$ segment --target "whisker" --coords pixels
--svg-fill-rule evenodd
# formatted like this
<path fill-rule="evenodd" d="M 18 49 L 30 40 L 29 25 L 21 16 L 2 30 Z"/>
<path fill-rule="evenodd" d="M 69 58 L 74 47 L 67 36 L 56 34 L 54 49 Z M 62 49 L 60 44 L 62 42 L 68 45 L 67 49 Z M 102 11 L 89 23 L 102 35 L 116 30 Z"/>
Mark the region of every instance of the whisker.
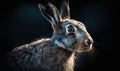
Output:
<path fill-rule="evenodd" d="M 90 63 L 94 64 L 96 56 L 97 56 L 97 51 L 93 45 L 91 50 L 87 52 L 89 60 L 90 60 Z"/>

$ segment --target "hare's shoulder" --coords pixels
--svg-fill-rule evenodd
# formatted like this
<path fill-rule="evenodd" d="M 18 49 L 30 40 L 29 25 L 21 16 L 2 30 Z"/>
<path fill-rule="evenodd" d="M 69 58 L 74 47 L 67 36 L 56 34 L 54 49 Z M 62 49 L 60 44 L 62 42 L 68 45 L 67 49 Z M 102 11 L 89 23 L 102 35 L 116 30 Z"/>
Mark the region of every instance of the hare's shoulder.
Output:
<path fill-rule="evenodd" d="M 30 65 L 33 65 L 39 63 L 40 63 L 41 55 L 42 57 L 44 50 L 45 52 L 47 48 L 50 49 L 46 46 L 49 46 L 47 44 L 53 43 L 49 40 L 51 39 L 41 39 L 36 41 L 35 41 L 29 44 L 24 44 L 26 45 L 19 46 L 15 48 L 10 52 L 9 52 L 7 56 L 8 56 L 8 62 L 9 64 L 7 65 L 15 67 L 18 65 L 21 67 L 24 67 L 29 68 L 29 66 L 33 67 Z"/>
<path fill-rule="evenodd" d="M 25 52 L 23 51 L 28 52 L 32 52 L 37 49 L 44 48 L 45 45 L 50 43 L 50 39 L 39 39 L 41 40 L 34 41 L 28 44 L 26 44 L 19 46 L 16 47 L 11 51 L 14 52 L 20 51 Z"/>
<path fill-rule="evenodd" d="M 42 52 L 46 49 L 48 48 L 49 50 L 48 46 L 53 43 L 49 41 L 51 40 L 49 39 L 41 39 L 36 41 L 35 41 L 29 44 L 24 44 L 26 45 L 19 46 L 15 48 L 10 52 L 7 54 L 11 57 L 15 57 L 13 58 L 17 57 L 19 59 L 23 58 L 22 59 L 25 57 L 29 57 L 28 58 L 35 55 L 36 54 L 38 54 Z"/>

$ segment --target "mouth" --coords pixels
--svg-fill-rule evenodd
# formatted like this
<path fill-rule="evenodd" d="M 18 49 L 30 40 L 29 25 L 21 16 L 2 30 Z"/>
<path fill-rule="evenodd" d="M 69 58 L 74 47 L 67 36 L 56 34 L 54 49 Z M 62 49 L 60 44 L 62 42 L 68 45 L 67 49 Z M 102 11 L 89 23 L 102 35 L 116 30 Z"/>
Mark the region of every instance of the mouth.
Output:
<path fill-rule="evenodd" d="M 87 49 L 84 49 L 84 52 L 92 50 L 92 44 L 88 47 L 85 48 Z"/>

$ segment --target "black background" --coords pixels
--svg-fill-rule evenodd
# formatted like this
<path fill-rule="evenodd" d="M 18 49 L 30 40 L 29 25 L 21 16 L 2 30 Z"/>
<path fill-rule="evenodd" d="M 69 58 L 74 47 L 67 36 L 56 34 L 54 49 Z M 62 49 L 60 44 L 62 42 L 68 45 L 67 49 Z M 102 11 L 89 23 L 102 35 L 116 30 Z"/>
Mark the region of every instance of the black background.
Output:
<path fill-rule="evenodd" d="M 115 26 L 118 24 L 117 19 L 117 10 L 119 10 L 119 4 L 117 4 L 117 1 L 101 0 L 70 0 L 71 16 L 71 18 L 78 20 L 82 22 L 86 25 L 88 32 L 90 33 L 94 40 L 94 46 L 95 50 L 93 55 L 91 56 L 90 56 L 87 54 L 81 54 L 77 62 L 76 71 L 105 71 L 112 70 L 116 71 L 118 69 L 119 55 L 119 43 L 117 43 L 119 38 L 116 34 L 119 31 L 116 31 L 120 29 Z M 4 70 L 4 68 L 7 68 L 6 65 L 5 55 L 14 48 L 23 44 L 32 42 L 33 41 L 43 37 L 51 37 L 52 35 L 52 31 L 53 31 L 49 22 L 43 18 L 41 14 L 37 5 L 39 1 L 40 0 L 6 0 L 2 1 L 2 0 L 0 2 L 0 19 L 1 17 L 0 26 L 0 42 L 1 40 L 0 47 L 0 66 L 1 70 Z M 60 8 L 60 3 L 61 5 L 62 0 L 49 0 L 49 1 L 57 6 L 57 8 Z"/>

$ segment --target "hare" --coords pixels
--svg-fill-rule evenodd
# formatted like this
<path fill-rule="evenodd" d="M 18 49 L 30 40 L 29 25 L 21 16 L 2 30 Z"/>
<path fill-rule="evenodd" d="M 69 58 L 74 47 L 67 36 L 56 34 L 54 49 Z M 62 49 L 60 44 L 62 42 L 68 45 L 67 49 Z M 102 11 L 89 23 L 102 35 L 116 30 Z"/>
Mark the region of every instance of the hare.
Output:
<path fill-rule="evenodd" d="M 47 2 L 44 4 L 39 3 L 38 5 L 40 9 L 40 11 L 43 16 L 46 20 L 50 22 L 53 29 L 54 30 L 53 35 L 51 38 L 41 39 L 33 42 L 29 44 L 24 44 L 26 45 L 19 46 L 12 50 L 9 54 L 9 59 L 10 63 L 9 63 L 12 70 L 17 71 L 74 71 L 74 67 L 75 55 L 76 51 L 78 53 L 90 50 L 92 48 L 93 40 L 89 33 L 88 33 L 84 24 L 76 20 L 72 19 L 70 19 L 70 15 L 69 2 L 68 0 L 64 0 L 61 7 L 60 11 L 52 4 L 48 2 Z"/>

